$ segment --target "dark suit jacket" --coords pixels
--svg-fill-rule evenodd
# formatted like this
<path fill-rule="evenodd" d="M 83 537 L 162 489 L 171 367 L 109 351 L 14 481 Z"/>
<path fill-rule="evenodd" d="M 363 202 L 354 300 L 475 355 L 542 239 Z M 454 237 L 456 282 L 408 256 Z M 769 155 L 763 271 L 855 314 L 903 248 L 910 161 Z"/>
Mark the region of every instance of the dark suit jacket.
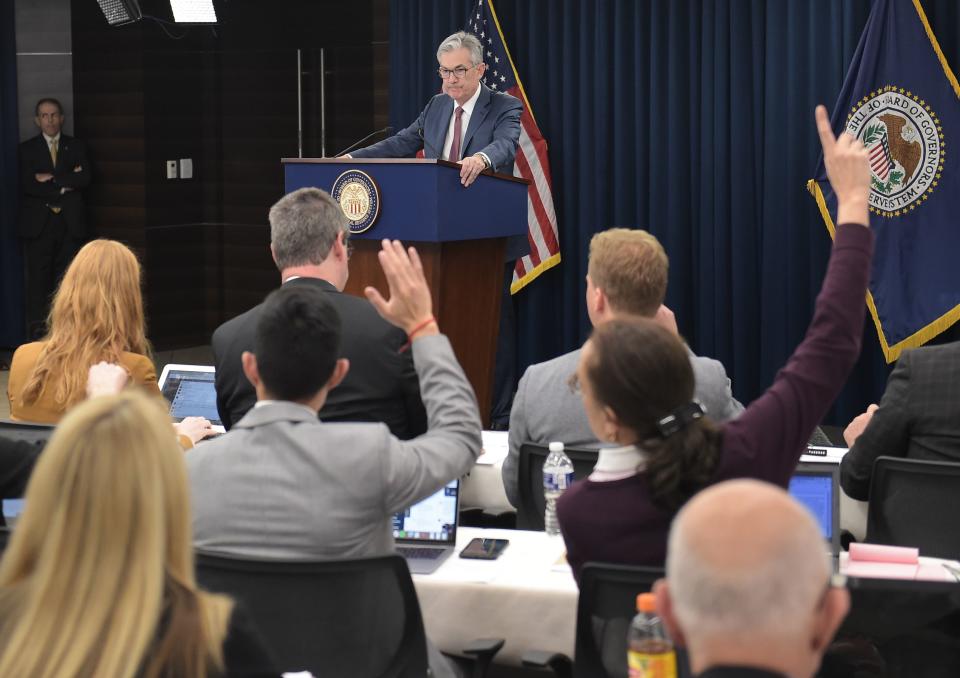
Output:
<path fill-rule="evenodd" d="M 61 133 L 59 141 L 56 168 L 53 165 L 46 139 L 40 134 L 20 144 L 20 182 L 22 194 L 19 229 L 21 237 L 32 238 L 39 235 L 49 215 L 48 205 L 60 207 L 62 216 L 72 236 L 79 239 L 84 237 L 86 233 L 83 201 L 80 190 L 90 184 L 91 172 L 84 142 Z M 54 179 L 48 182 L 38 182 L 34 176 L 39 173 L 53 173 Z M 62 193 L 63 188 L 72 189 Z"/>
<path fill-rule="evenodd" d="M 874 460 L 881 455 L 925 460 L 960 462 L 960 342 L 920 348 L 904 352 L 890 376 L 885 393 L 869 424 L 843 459 L 841 465 L 841 484 L 846 494 L 855 499 L 867 501 Z"/>
<path fill-rule="evenodd" d="M 31 442 L 9 438 L 0 435 L 0 498 L 16 498 L 24 496 L 27 483 L 40 453 L 44 446 L 44 442 Z"/>
<path fill-rule="evenodd" d="M 463 138 L 462 158 L 481 151 L 488 156 L 495 171 L 512 174 L 514 159 L 519 139 L 522 104 L 517 98 L 505 93 L 492 91 L 481 83 L 481 90 Z M 433 96 L 416 121 L 393 136 L 373 145 L 351 152 L 353 158 L 402 157 L 412 156 L 423 147 L 425 158 L 436 158 L 442 153 L 451 117 L 454 110 L 454 99 L 443 93 Z"/>
<path fill-rule="evenodd" d="M 286 285 L 313 285 L 329 293 L 329 299 L 340 314 L 342 326 L 341 356 L 350 360 L 350 369 L 344 381 L 330 392 L 319 417 L 324 421 L 383 422 L 399 438 L 408 439 L 426 432 L 426 414 L 420 395 L 418 378 L 413 363 L 411 351 L 400 353 L 399 349 L 407 341 L 404 332 L 383 320 L 365 299 L 341 293 L 326 280 L 304 277 L 288 281 Z M 213 333 L 212 344 L 216 369 L 215 380 L 218 410 L 224 426 L 229 429 L 251 409 L 256 401 L 255 391 L 243 373 L 241 363 L 242 351 L 253 351 L 256 326 L 260 316 L 261 304 L 223 324 Z"/>

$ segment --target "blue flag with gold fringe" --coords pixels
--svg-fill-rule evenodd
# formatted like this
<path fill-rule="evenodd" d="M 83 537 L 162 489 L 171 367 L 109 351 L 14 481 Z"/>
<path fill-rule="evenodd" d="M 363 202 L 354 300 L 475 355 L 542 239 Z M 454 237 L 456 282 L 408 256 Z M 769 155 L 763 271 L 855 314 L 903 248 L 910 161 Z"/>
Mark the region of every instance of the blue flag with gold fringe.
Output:
<path fill-rule="evenodd" d="M 903 349 L 920 346 L 960 319 L 960 201 L 960 171 L 955 153 L 947 154 L 948 142 L 960 138 L 960 86 L 948 65 L 918 0 L 875 0 L 832 115 L 832 126 L 836 134 L 846 131 L 863 142 L 868 151 L 871 167 L 870 222 L 876 233 L 876 248 L 867 300 L 887 363 L 897 359 Z M 827 227 L 833 237 L 836 202 L 821 160 L 808 189 L 817 201 Z"/>

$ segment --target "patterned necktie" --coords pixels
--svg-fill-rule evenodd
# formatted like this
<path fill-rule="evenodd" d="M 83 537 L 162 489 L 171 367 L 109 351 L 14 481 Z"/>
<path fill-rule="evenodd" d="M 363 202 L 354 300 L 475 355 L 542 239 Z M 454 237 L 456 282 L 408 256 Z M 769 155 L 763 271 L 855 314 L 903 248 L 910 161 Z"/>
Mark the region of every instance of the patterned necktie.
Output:
<path fill-rule="evenodd" d="M 50 153 L 51 157 L 54 167 L 56 166 L 58 149 L 58 139 L 53 139 L 50 143 Z"/>
<path fill-rule="evenodd" d="M 454 134 L 448 160 L 452 162 L 459 162 L 460 158 L 460 148 L 462 136 L 462 119 L 463 107 L 457 106 L 455 114 Z"/>

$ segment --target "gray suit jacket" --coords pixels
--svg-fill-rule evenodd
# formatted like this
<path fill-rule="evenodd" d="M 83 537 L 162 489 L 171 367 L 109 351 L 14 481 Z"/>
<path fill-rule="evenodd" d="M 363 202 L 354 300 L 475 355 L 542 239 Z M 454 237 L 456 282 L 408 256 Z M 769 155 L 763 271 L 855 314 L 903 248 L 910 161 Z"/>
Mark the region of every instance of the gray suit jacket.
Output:
<path fill-rule="evenodd" d="M 392 436 L 385 425 L 377 423 L 323 423 L 308 409 L 295 403 L 276 401 L 253 408 L 226 435 L 199 445 L 186 455 L 192 495 L 194 541 L 198 548 L 246 556 L 294 559 L 341 559 L 379 556 L 394 552 L 391 516 L 432 493 L 470 469 L 481 449 L 481 426 L 474 393 L 444 336 L 429 336 L 415 340 L 412 350 L 428 421 L 428 432 L 406 442 Z"/>
<path fill-rule="evenodd" d="M 924 347 L 904 352 L 890 376 L 878 409 L 841 462 L 841 485 L 846 494 L 859 501 L 868 499 L 874 461 L 880 456 L 903 457 L 922 460 L 960 462 L 960 352 L 960 341 L 948 344 Z"/>
<path fill-rule="evenodd" d="M 507 497 L 514 506 L 518 505 L 518 465 L 521 444 L 529 442 L 546 444 L 552 441 L 561 441 L 570 446 L 600 446 L 590 427 L 580 396 L 568 387 L 568 379 L 576 370 L 580 355 L 580 348 L 546 362 L 530 366 L 520 380 L 512 408 L 509 429 L 509 452 L 502 468 L 502 477 Z M 720 422 L 735 418 L 744 408 L 732 395 L 729 379 L 722 364 L 716 360 L 697 356 L 688 350 L 695 378 L 695 396 L 703 405 L 711 419 Z"/>

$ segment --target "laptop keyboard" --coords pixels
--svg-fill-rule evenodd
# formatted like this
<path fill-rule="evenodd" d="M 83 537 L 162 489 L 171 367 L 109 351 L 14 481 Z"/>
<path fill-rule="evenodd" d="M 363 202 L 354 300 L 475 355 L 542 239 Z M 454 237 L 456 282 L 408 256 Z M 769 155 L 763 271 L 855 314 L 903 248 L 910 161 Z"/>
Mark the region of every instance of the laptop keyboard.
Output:
<path fill-rule="evenodd" d="M 398 547 L 397 552 L 405 558 L 422 559 L 427 559 L 431 560 L 439 558 L 445 551 L 445 549 L 430 548 L 424 547 Z"/>

